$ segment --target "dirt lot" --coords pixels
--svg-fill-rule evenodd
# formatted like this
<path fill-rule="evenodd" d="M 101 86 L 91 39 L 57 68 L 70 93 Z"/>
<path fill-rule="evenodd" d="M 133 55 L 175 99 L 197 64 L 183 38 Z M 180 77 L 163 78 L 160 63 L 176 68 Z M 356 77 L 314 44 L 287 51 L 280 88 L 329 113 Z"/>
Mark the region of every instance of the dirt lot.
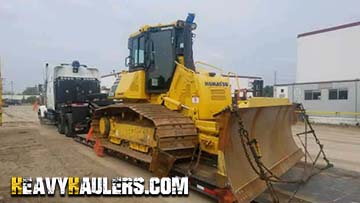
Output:
<path fill-rule="evenodd" d="M 145 170 L 113 157 L 107 156 L 101 158 L 96 156 L 92 149 L 78 143 L 71 139 L 58 134 L 55 127 L 39 125 L 36 113 L 32 111 L 31 106 L 12 106 L 4 109 L 4 126 L 0 128 L 0 202 L 73 202 L 74 198 L 62 198 L 56 197 L 49 199 L 42 198 L 10 199 L 10 177 L 13 176 L 81 176 L 105 176 L 110 177 L 125 176 L 150 178 L 151 174 Z M 315 129 L 325 148 L 330 160 L 334 163 L 336 167 L 354 171 L 360 171 L 360 160 L 358 157 L 360 153 L 360 129 L 351 127 L 341 127 L 316 125 Z M 173 198 L 169 197 L 153 198 L 139 197 L 141 198 L 129 198 L 125 197 L 117 198 L 104 198 L 100 197 L 88 198 L 77 198 L 75 202 L 129 202 L 175 202 L 213 202 L 212 200 L 191 190 L 189 198 Z M 309 145 L 311 154 L 315 154 L 317 147 L 309 137 Z M 293 131 L 298 131 L 303 127 L 300 125 L 296 125 Z"/>
<path fill-rule="evenodd" d="M 144 177 L 145 180 L 151 177 L 151 174 L 145 170 L 113 157 L 107 156 L 101 158 L 95 155 L 91 148 L 80 144 L 71 139 L 57 133 L 56 127 L 39 125 L 36 113 L 32 111 L 31 106 L 11 106 L 4 109 L 4 126 L 0 128 L 0 202 L 8 202 L 10 194 L 10 180 L 11 176 L 29 176 L 33 177 L 37 176 L 46 177 L 64 176 L 115 177 L 123 176 L 128 177 Z M 160 203 L 173 202 L 182 202 L 191 200 L 193 202 L 213 202 L 212 200 L 196 192 L 190 191 L 189 198 L 174 198 L 170 197 L 154 198 L 147 197 L 133 198 L 126 197 L 116 198 L 113 197 L 109 198 L 96 197 L 92 198 L 77 198 L 75 202 L 130 202 L 156 202 Z M 56 197 L 52 199 L 36 198 L 16 199 L 12 197 L 11 202 L 74 202 L 74 198 L 62 198 Z"/>

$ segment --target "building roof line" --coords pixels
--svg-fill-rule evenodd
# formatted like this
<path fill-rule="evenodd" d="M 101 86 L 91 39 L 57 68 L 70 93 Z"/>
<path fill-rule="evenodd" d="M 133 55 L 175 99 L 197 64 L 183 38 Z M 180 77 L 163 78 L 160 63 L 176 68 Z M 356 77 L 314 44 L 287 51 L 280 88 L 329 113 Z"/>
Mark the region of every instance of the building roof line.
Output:
<path fill-rule="evenodd" d="M 262 79 L 262 77 L 257 76 L 253 76 L 239 75 L 233 75 L 225 74 L 221 74 L 221 76 L 225 77 L 234 78 L 238 78 L 253 79 Z"/>
<path fill-rule="evenodd" d="M 333 27 L 331 27 L 323 29 L 313 31 L 304 33 L 297 35 L 297 38 L 303 37 L 307 36 L 321 33 L 328 32 L 341 29 L 357 26 L 359 26 L 360 25 L 360 21 L 356 22 L 355 22 L 341 25 Z"/>
<path fill-rule="evenodd" d="M 360 79 L 352 79 L 350 80 L 336 80 L 324 81 L 310 82 L 306 82 L 292 83 L 276 84 L 273 86 L 284 86 L 297 85 L 312 84 L 316 84 L 331 83 L 349 82 L 353 82 L 360 81 Z"/>

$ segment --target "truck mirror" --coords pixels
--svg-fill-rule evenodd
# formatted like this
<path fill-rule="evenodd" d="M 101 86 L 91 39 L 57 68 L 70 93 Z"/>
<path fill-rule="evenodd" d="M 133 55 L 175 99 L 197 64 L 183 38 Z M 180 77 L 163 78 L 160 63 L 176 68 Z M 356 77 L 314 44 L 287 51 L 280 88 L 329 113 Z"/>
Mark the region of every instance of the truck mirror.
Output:
<path fill-rule="evenodd" d="M 129 67 L 129 66 L 131 62 L 131 56 L 127 56 L 125 59 L 125 67 Z"/>

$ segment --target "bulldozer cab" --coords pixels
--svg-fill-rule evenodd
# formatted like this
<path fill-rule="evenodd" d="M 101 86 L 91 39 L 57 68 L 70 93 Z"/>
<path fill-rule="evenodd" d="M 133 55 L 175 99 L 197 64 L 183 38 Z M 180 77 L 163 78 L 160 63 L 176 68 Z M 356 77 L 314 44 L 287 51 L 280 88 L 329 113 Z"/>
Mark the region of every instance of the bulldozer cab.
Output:
<path fill-rule="evenodd" d="M 196 24 L 187 20 L 188 21 L 184 21 L 179 20 L 175 23 L 166 25 L 152 26 L 145 26 L 138 32 L 132 35 L 128 40 L 129 55 L 126 60 L 126 63 L 129 67 L 129 71 L 145 70 L 145 84 L 147 93 L 163 93 L 169 90 L 176 65 L 175 61 L 184 65 L 193 70 L 195 69 L 193 60 L 192 47 L 192 36 L 193 38 L 192 30 L 196 28 Z"/>

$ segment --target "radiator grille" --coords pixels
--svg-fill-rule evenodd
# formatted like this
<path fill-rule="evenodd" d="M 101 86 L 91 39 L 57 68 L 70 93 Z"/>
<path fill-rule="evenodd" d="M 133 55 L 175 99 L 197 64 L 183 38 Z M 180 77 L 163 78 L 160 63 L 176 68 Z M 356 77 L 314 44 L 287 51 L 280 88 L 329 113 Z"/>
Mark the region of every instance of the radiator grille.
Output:
<path fill-rule="evenodd" d="M 220 89 L 212 89 L 211 92 L 211 100 L 226 100 L 225 91 L 226 90 Z"/>

